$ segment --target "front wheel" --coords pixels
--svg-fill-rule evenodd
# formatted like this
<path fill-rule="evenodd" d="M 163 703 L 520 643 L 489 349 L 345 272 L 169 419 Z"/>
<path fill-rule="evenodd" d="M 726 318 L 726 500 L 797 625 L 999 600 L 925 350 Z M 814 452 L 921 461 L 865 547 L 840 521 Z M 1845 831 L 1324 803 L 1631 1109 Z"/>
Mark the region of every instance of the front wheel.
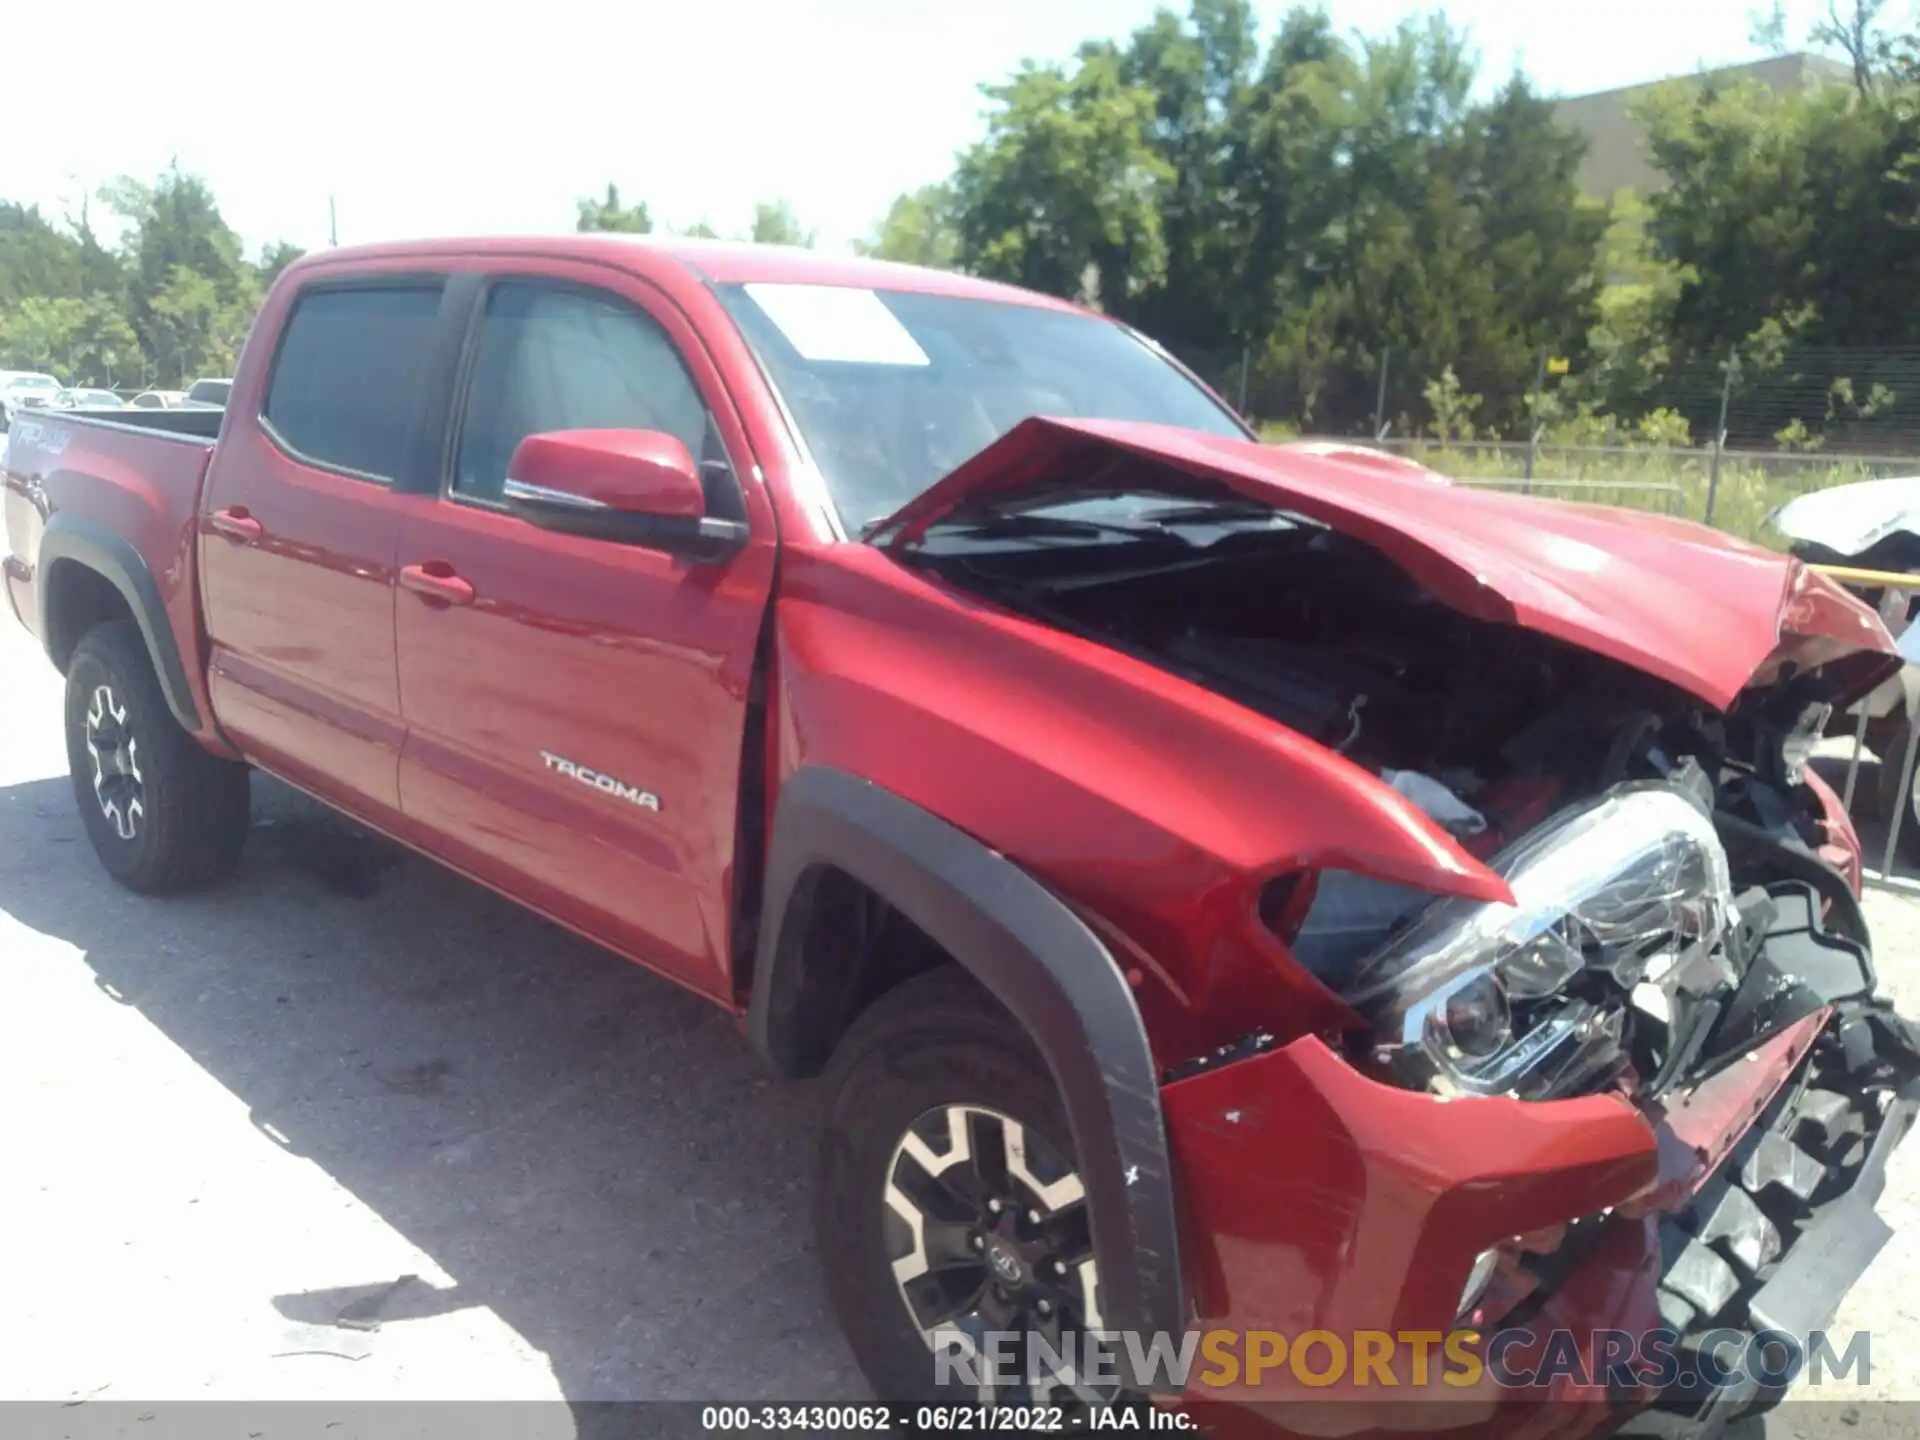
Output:
<path fill-rule="evenodd" d="M 98 626 L 81 638 L 68 665 L 64 721 L 72 782 L 84 827 L 99 859 L 115 880 L 138 893 L 161 894 L 193 888 L 228 874 L 237 866 L 248 823 L 249 779 L 247 766 L 210 755 L 180 726 L 167 705 L 138 628 L 128 620 Z"/>
<path fill-rule="evenodd" d="M 869 1382 L 883 1399 L 910 1402 L 1096 1404 L 1118 1398 L 1118 1387 L 1091 1385 L 1067 1366 L 1085 1363 L 1085 1331 L 1100 1329 L 1098 1277 L 1093 1254 L 1088 1200 L 1056 1092 L 1044 1065 L 1007 1014 L 964 973 L 945 969 L 918 977 L 884 996 L 858 1019 L 834 1056 L 816 1192 L 816 1239 L 840 1321 Z"/>

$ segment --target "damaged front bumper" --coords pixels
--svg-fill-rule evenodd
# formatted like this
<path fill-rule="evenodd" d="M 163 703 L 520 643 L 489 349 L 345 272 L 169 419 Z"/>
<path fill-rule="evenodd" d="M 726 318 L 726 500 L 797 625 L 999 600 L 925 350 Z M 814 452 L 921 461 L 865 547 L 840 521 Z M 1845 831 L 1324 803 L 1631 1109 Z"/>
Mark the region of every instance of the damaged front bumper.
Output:
<path fill-rule="evenodd" d="M 1663 1325 L 1677 1336 L 1675 1373 L 1647 1395 L 1655 1410 L 1638 1426 L 1646 1435 L 1712 1436 L 1729 1420 L 1778 1400 L 1781 1391 L 1750 1372 L 1729 1375 L 1725 1355 L 1747 1353 L 1766 1337 L 1786 1337 L 1792 1355 L 1804 1356 L 1812 1338 L 1830 1324 L 1846 1296 L 1893 1234 L 1875 1208 L 1885 1187 L 1887 1163 L 1920 1112 L 1920 1033 L 1881 1002 L 1860 1001 L 1806 1019 L 1774 1044 L 1810 1039 L 1803 1056 L 1718 1165 L 1698 1167 L 1699 1182 L 1657 1215 L 1661 1260 L 1657 1301 Z M 1671 1151 L 1673 1137 L 1699 1148 L 1700 1127 L 1689 1127 L 1688 1106 L 1668 1111 L 1656 1133 Z"/>
<path fill-rule="evenodd" d="M 1166 1085 L 1162 1102 L 1187 1204 L 1189 1265 L 1201 1333 L 1328 1333 L 1353 1351 L 1359 1334 L 1436 1335 L 1472 1327 L 1501 1354 L 1467 1385 L 1439 1379 L 1388 1389 L 1350 1369 L 1327 1382 L 1324 1350 L 1308 1372 L 1272 1367 L 1255 1383 L 1190 1380 L 1185 1401 L 1204 1416 L 1218 1401 L 1248 1407 L 1289 1432 L 1356 1435 L 1372 1428 L 1548 1437 L 1614 1433 L 1704 1437 L 1780 1396 L 1744 1372 L 1715 1383 L 1758 1334 L 1781 1331 L 1800 1345 L 1823 1327 L 1892 1233 L 1876 1212 L 1888 1160 L 1920 1111 L 1920 1032 L 1871 997 L 1827 1004 L 1758 1041 L 1735 1062 L 1654 1102 L 1607 1094 L 1532 1103 L 1503 1097 L 1446 1100 L 1373 1082 L 1315 1037 L 1238 1055 Z M 1498 1250 L 1498 1271 L 1482 1302 L 1459 1309 L 1477 1257 Z M 1607 1350 L 1622 1334 L 1635 1338 L 1630 1360 Z M 1540 1361 L 1558 1345 L 1556 1373 L 1543 1381 Z"/>

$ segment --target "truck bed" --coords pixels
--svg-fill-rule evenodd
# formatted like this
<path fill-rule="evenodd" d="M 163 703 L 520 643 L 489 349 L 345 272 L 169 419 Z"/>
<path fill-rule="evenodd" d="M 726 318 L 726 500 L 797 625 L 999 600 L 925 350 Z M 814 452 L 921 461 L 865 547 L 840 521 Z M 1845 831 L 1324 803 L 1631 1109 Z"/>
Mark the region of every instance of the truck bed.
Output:
<path fill-rule="evenodd" d="M 55 409 L 40 407 L 22 410 L 15 415 L 15 422 L 79 421 L 145 431 L 157 431 L 185 437 L 198 437 L 209 441 L 217 437 L 225 411 L 218 409 L 152 409 L 127 406 L 118 408 L 91 408 Z"/>
<path fill-rule="evenodd" d="M 62 560 L 75 559 L 121 586 L 130 611 L 147 626 L 161 613 L 178 669 L 163 664 L 162 683 L 190 731 L 203 732 L 209 716 L 201 677 L 195 532 L 200 498 L 222 411 L 104 412 L 46 411 L 17 415 L 7 436 L 4 462 L 5 588 L 14 611 L 59 664 L 77 636 L 50 633 L 41 618 L 41 598 L 60 582 Z M 128 587 L 152 587 L 148 595 L 125 594 Z"/>

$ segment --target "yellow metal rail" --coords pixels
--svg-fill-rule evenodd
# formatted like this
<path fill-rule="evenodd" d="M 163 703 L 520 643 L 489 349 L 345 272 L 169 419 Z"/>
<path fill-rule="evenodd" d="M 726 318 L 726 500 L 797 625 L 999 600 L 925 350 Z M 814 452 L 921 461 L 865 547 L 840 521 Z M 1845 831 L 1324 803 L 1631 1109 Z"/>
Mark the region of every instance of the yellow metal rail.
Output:
<path fill-rule="evenodd" d="M 1843 583 L 1902 588 L 1920 590 L 1920 575 L 1890 572 L 1847 566 L 1823 564 L 1812 564 L 1809 568 Z"/>

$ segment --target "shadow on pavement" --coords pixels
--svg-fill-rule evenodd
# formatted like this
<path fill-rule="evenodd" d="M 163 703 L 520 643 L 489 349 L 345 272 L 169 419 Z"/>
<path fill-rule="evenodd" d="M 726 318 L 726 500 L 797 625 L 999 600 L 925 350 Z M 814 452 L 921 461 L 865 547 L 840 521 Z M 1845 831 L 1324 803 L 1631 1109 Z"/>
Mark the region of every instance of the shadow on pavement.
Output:
<path fill-rule="evenodd" d="M 341 819 L 266 777 L 255 778 L 255 824 L 241 875 L 203 896 L 148 901 L 119 890 L 95 864 L 64 776 L 0 789 L 0 907 L 29 927 L 80 947 L 104 994 L 137 1010 L 246 1106 L 262 1135 L 323 1168 L 456 1281 L 450 1290 L 407 1275 L 339 1275 L 337 1288 L 261 1298 L 288 1320 L 353 1333 L 483 1305 L 547 1357 L 567 1399 L 854 1399 L 866 1393 L 830 1315 L 815 1266 L 807 1204 L 815 1092 L 767 1077 L 729 1018 L 704 1002 Z"/>

